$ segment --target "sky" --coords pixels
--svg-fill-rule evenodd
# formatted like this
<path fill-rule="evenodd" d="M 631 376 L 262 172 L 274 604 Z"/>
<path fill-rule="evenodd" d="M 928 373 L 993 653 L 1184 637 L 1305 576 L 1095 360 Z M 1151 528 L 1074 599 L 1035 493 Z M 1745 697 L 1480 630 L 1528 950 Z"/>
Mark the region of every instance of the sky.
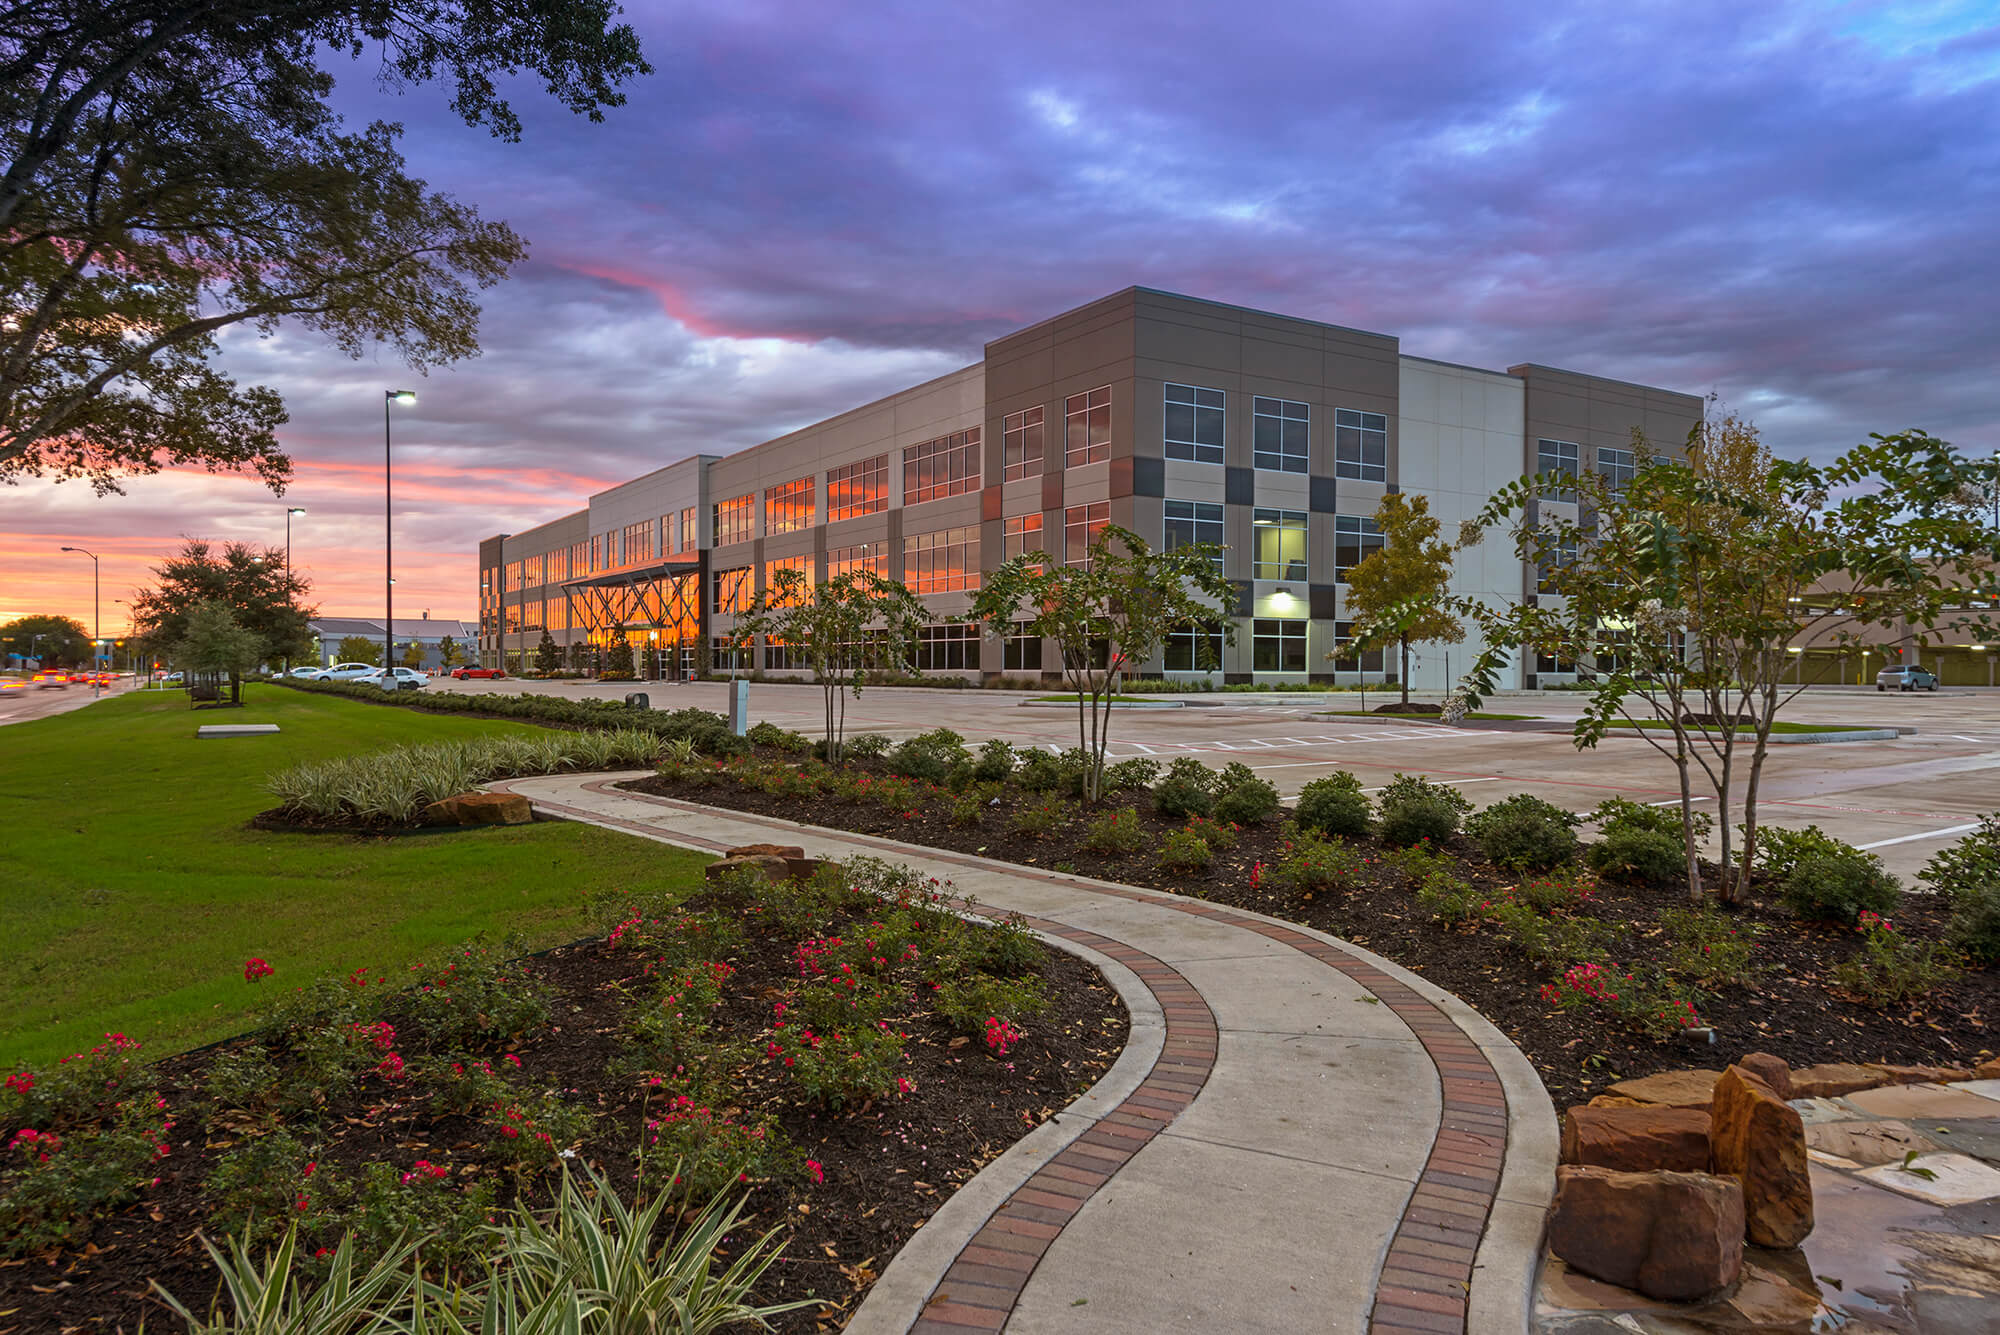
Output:
<path fill-rule="evenodd" d="M 351 121 L 399 120 L 410 171 L 522 233 L 531 255 L 483 301 L 480 356 L 419 377 L 385 354 L 355 362 L 309 332 L 231 333 L 222 356 L 232 373 L 285 395 L 296 478 L 282 500 L 251 478 L 180 471 L 133 479 L 111 498 L 78 483 L 0 486 L 0 619 L 37 611 L 92 618 L 91 563 L 63 544 L 99 554 L 104 632 L 123 630 L 125 598 L 186 535 L 281 545 L 293 504 L 292 554 L 326 615 L 380 615 L 383 531 L 381 390 L 417 390 L 393 421 L 398 615 L 475 616 L 477 541 L 580 509 L 590 493 L 696 452 L 728 453 L 977 360 L 986 340 L 1136 283 L 1400 336 L 1404 353 L 1497 368 L 1529 360 L 1706 394 L 1753 419 L 1779 453 L 1825 459 L 1874 433 L 1923 427 L 1983 456 L 2000 443 L 2000 3 L 1373 1 L 826 5 L 822 0 L 627 4 L 654 71 L 599 125 L 561 111 L 524 80 L 510 94 L 527 127 L 516 144 L 459 123 L 438 87 L 388 94 L 366 64 L 337 66 L 336 102 Z"/>

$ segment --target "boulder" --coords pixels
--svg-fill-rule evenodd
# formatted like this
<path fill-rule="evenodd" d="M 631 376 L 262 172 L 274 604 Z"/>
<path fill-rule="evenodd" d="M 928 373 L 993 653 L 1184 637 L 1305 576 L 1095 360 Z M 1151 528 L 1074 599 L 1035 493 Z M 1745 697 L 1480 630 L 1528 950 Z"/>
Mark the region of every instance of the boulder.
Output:
<path fill-rule="evenodd" d="M 1868 1063 L 1865 1068 L 1879 1074 L 1883 1085 L 1903 1085 L 1927 1083 L 1942 1084 L 1973 1079 L 1973 1072 L 1963 1067 L 1908 1066 L 1879 1063 Z"/>
<path fill-rule="evenodd" d="M 1732 1284 L 1743 1267 L 1744 1204 L 1740 1185 L 1732 1179 L 1705 1174 L 1656 1171 L 1630 1173 L 1600 1167 L 1567 1165 L 1557 1168 L 1558 1186 L 1548 1225 L 1549 1249 L 1578 1271 L 1661 1300 L 1684 1301 L 1699 1298 Z"/>
<path fill-rule="evenodd" d="M 1794 1069 L 1791 1073 L 1791 1097 L 1795 1099 L 1835 1097 L 1876 1087 L 1884 1083 L 1885 1077 L 1879 1070 L 1853 1063 L 1829 1063 Z"/>
<path fill-rule="evenodd" d="M 2000 1079 L 2000 1059 L 1993 1059 L 1981 1063 L 1975 1068 L 1974 1073 L 1975 1078 L 1983 1080 L 1990 1079 Z"/>
<path fill-rule="evenodd" d="M 810 880 L 818 874 L 821 869 L 832 864 L 826 860 L 801 857 L 786 857 L 789 876 L 794 879 Z"/>
<path fill-rule="evenodd" d="M 710 864 L 705 869 L 705 879 L 710 882 L 722 881 L 739 872 L 752 872 L 766 881 L 781 882 L 789 879 L 791 874 L 787 858 L 764 855 L 751 855 L 738 857 L 726 857 Z"/>
<path fill-rule="evenodd" d="M 512 825 L 532 823 L 532 805 L 525 796 L 512 793 L 494 793 L 475 791 L 456 795 L 428 804 L 423 810 L 422 817 L 425 823 L 443 825 Z"/>
<path fill-rule="evenodd" d="M 1748 1241 L 1777 1249 L 1797 1246 L 1813 1229 L 1814 1209 L 1802 1117 L 1763 1082 L 1741 1068 L 1732 1066 L 1715 1083 L 1710 1140 L 1714 1172 L 1735 1177 L 1741 1184 Z"/>
<path fill-rule="evenodd" d="M 1592 1108 L 1629 1107 L 1649 1106 L 1638 1100 L 1617 1095 L 1601 1094 L 1592 1098 L 1587 1106 Z"/>
<path fill-rule="evenodd" d="M 1788 1100 L 1793 1097 L 1790 1068 L 1784 1060 L 1769 1053 L 1755 1052 L 1740 1058 L 1736 1064 L 1762 1079 L 1779 1098 Z"/>
<path fill-rule="evenodd" d="M 1574 1107 L 1569 1110 L 1563 1126 L 1560 1157 L 1561 1163 L 1594 1166 L 1630 1172 L 1665 1170 L 1680 1172 L 1707 1172 L 1710 1160 L 1710 1115 L 1701 1109 L 1648 1105 L 1625 1107 Z"/>
<path fill-rule="evenodd" d="M 725 854 L 725 858 L 764 856 L 793 859 L 804 858 L 804 851 L 801 846 L 768 844 L 753 844 L 729 849 Z"/>
<path fill-rule="evenodd" d="M 1636 1079 L 1618 1082 L 1607 1087 L 1607 1094 L 1625 1097 L 1643 1104 L 1656 1104 L 1674 1107 L 1706 1107 L 1710 1101 L 1714 1084 L 1721 1072 L 1703 1069 L 1664 1072 Z"/>

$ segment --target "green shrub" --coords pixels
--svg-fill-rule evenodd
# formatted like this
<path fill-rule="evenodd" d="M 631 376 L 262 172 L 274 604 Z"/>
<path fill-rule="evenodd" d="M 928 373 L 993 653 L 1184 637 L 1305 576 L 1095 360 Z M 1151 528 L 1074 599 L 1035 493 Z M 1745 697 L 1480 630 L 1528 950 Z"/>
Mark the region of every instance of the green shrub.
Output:
<path fill-rule="evenodd" d="M 1757 832 L 1757 845 L 1754 858 L 1756 868 L 1779 882 L 1787 878 L 1801 860 L 1809 856 L 1828 854 L 1839 855 L 1851 846 L 1828 834 L 1815 824 L 1796 830 L 1770 825 L 1760 826 Z M 1739 823 L 1737 829 L 1740 835 L 1745 827 Z"/>
<path fill-rule="evenodd" d="M 159 1159 L 170 1152 L 173 1121 L 157 1093 L 136 1094 L 113 1107 L 103 1123 L 58 1133 L 41 1128 L 20 1127 L 0 1150 L 0 1256 L 23 1256 L 67 1243 L 88 1232 L 92 1221 L 134 1198 L 152 1175 Z"/>
<path fill-rule="evenodd" d="M 843 756 L 856 759 L 877 759 L 888 753 L 892 745 L 891 739 L 882 734 L 859 734 L 844 740 L 842 746 Z"/>
<path fill-rule="evenodd" d="M 768 746 L 793 754 L 804 754 L 812 749 L 812 741 L 802 734 L 778 726 L 763 720 L 746 731 L 746 740 L 755 745 Z"/>
<path fill-rule="evenodd" d="M 1212 850 L 1228 851 L 1236 847 L 1239 841 L 1240 829 L 1234 823 L 1225 824 L 1203 817 L 1195 816 L 1189 818 L 1183 828 L 1205 840 Z"/>
<path fill-rule="evenodd" d="M 319 1157 L 314 1150 L 283 1130 L 242 1142 L 219 1157 L 205 1182 L 205 1190 L 213 1203 L 208 1228 L 251 1240 L 271 1240 L 283 1234 L 295 1209 L 298 1184 L 305 1179 L 304 1167 Z"/>
<path fill-rule="evenodd" d="M 893 772 L 921 782 L 941 784 L 957 765 L 970 764 L 971 755 L 964 746 L 962 737 L 951 729 L 939 728 L 907 739 L 889 752 L 885 762 Z"/>
<path fill-rule="evenodd" d="M 971 973 L 956 976 L 942 983 L 932 997 L 932 1006 L 961 1033 L 977 1036 L 991 1017 L 1013 1022 L 1046 1014 L 1050 1003 L 1040 977 L 1007 979 L 984 973 Z"/>
<path fill-rule="evenodd" d="M 1159 857 L 1160 866 L 1169 871 L 1186 873 L 1204 870 L 1210 865 L 1211 853 L 1207 840 L 1184 829 L 1168 833 L 1162 842 Z"/>
<path fill-rule="evenodd" d="M 1862 950 L 1830 971 L 1834 983 L 1878 1007 L 1920 996 L 1957 977 L 1960 971 L 1956 954 L 1947 943 L 1914 939 L 1896 929 L 1890 920 L 1873 911 L 1864 909 L 1857 917 L 1864 940 Z"/>
<path fill-rule="evenodd" d="M 1065 781 L 1062 767 L 1056 755 L 1045 750 L 1036 749 L 1027 751 L 1013 777 L 1016 784 L 1026 792 L 1047 792 L 1055 789 Z"/>
<path fill-rule="evenodd" d="M 1017 807 L 1012 816 L 1012 830 L 1022 834 L 1043 834 L 1065 826 L 1074 818 L 1075 809 L 1072 803 L 1060 796 L 1044 795 Z"/>
<path fill-rule="evenodd" d="M 1294 805 L 1294 817 L 1301 827 L 1329 836 L 1362 837 L 1368 834 L 1372 825 L 1371 805 L 1357 778 L 1344 770 L 1306 784 Z"/>
<path fill-rule="evenodd" d="M 1262 824 L 1279 811 L 1279 799 L 1275 786 L 1251 774 L 1247 779 L 1239 776 L 1218 795 L 1213 810 L 1214 818 L 1220 822 L 1241 825 Z M 1232 765 L 1231 769 L 1244 769 L 1247 774 L 1247 767 Z"/>
<path fill-rule="evenodd" d="M 1381 839 L 1392 846 L 1408 846 L 1423 840 L 1441 842 L 1457 832 L 1461 819 L 1472 809 L 1472 803 L 1464 795 L 1448 785 L 1435 784 L 1416 776 L 1398 773 L 1383 790 L 1379 799 Z"/>
<path fill-rule="evenodd" d="M 413 967 L 393 1009 L 399 1019 L 408 1018 L 408 1033 L 434 1052 L 476 1048 L 546 1026 L 550 1019 L 549 988 L 489 941 L 464 944 L 439 961 Z"/>
<path fill-rule="evenodd" d="M 1739 925 L 1724 914 L 1708 908 L 1679 908 L 1663 910 L 1659 917 L 1665 952 L 1665 966 L 1669 971 L 1704 987 L 1747 983 L 1755 973 L 1752 966 L 1756 939 L 1762 929 L 1750 923 Z"/>
<path fill-rule="evenodd" d="M 1579 819 L 1571 813 L 1531 794 L 1519 794 L 1495 803 L 1466 820 L 1466 830 L 1492 864 L 1510 871 L 1548 871 L 1573 861 L 1579 848 L 1574 829 Z"/>
<path fill-rule="evenodd" d="M 1597 824 L 1601 834 L 1608 834 L 1617 829 L 1643 829 L 1665 834 L 1674 838 L 1678 845 L 1682 840 L 1683 822 L 1678 805 L 1660 807 L 1636 802 L 1620 796 L 1603 800 L 1586 818 Z M 1704 842 L 1713 830 L 1713 814 L 1696 811 L 1692 819 L 1694 839 L 1698 845 Z"/>
<path fill-rule="evenodd" d="M 2000 880 L 1981 886 L 1969 886 L 1955 894 L 1949 928 L 1951 940 L 1972 960 L 1985 966 L 2000 961 Z"/>
<path fill-rule="evenodd" d="M 1086 850 L 1105 855 L 1118 855 L 1135 853 L 1146 845 L 1147 833 L 1135 809 L 1130 807 L 1106 812 L 1093 820 L 1088 826 L 1082 842 Z"/>
<path fill-rule="evenodd" d="M 1172 760 L 1165 777 L 1153 789 L 1154 806 L 1160 815 L 1168 819 L 1183 819 L 1190 816 L 1210 816 L 1214 809 L 1217 774 L 1197 759 L 1185 756 Z"/>
<path fill-rule="evenodd" d="M 1421 879 L 1416 897 L 1419 905 L 1427 911 L 1433 920 L 1449 925 L 1457 925 L 1476 919 L 1480 916 L 1486 897 L 1471 884 L 1439 867 L 1426 873 Z"/>
<path fill-rule="evenodd" d="M 1404 847 L 1385 850 L 1383 860 L 1411 881 L 1419 885 L 1434 872 L 1454 872 L 1454 865 L 1447 855 L 1426 840 Z"/>
<path fill-rule="evenodd" d="M 1014 748 L 1003 739 L 993 738 L 983 743 L 972 766 L 974 779 L 981 783 L 1002 783 L 1011 776 L 1017 763 Z"/>
<path fill-rule="evenodd" d="M 1920 878 L 1952 903 L 1951 938 L 1971 959 L 1982 964 L 2000 963 L 2000 814 L 1989 814 L 1983 818 L 1978 829 L 1960 842 L 1934 855 L 1918 874 Z"/>
<path fill-rule="evenodd" d="M 1852 848 L 1840 853 L 1814 853 L 1801 858 L 1783 882 L 1778 898 L 1799 917 L 1855 925 L 1864 910 L 1883 916 L 1895 912 L 1900 899 L 1900 885 L 1876 856 Z"/>
<path fill-rule="evenodd" d="M 1676 821 L 1674 830 L 1620 825 L 1609 827 L 1602 838 L 1585 849 L 1585 861 L 1590 868 L 1607 877 L 1633 883 L 1664 884 L 1685 876 L 1687 868 L 1681 832 Z"/>
<path fill-rule="evenodd" d="M 1267 874 L 1275 888 L 1291 894 L 1307 896 L 1330 889 L 1344 889 L 1351 885 L 1361 866 L 1360 856 L 1339 840 L 1305 837 L 1294 841 L 1290 850 Z"/>
<path fill-rule="evenodd" d="M 1107 766 L 1104 777 L 1104 791 L 1135 792 L 1150 790 L 1157 780 L 1161 768 L 1158 762 L 1149 758 L 1139 757 L 1116 762 Z"/>

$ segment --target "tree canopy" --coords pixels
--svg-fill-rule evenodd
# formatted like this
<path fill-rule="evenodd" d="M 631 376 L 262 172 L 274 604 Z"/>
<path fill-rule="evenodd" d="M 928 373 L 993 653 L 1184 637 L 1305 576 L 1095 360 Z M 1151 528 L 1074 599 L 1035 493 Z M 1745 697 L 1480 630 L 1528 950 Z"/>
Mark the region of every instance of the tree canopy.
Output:
<path fill-rule="evenodd" d="M 0 653 L 35 659 L 40 662 L 67 665 L 80 665 L 92 657 L 92 641 L 88 630 L 79 622 L 71 618 L 45 614 L 22 617 L 0 625 Z"/>
<path fill-rule="evenodd" d="M 183 632 L 170 648 L 171 661 L 191 677 L 229 678 L 232 701 L 240 701 L 240 676 L 254 668 L 263 656 L 263 640 L 241 623 L 231 606 L 218 598 L 196 603 L 186 614 Z"/>
<path fill-rule="evenodd" d="M 205 540 L 188 539 L 180 551 L 154 568 L 155 585 L 137 592 L 131 602 L 135 634 L 156 651 L 168 650 L 187 636 L 187 619 L 197 606 L 212 601 L 225 605 L 247 632 L 257 637 L 265 660 L 313 657 L 312 640 L 308 624 L 317 609 L 300 602 L 311 586 L 304 576 L 286 570 L 283 548 L 257 549 L 235 541 L 218 546 Z"/>
<path fill-rule="evenodd" d="M 477 353 L 477 290 L 500 280 L 526 250 L 514 232 L 406 174 L 393 123 L 348 132 L 326 103 L 334 82 L 318 61 L 379 52 L 378 79 L 392 87 L 448 81 L 454 111 L 508 139 L 520 134 L 519 116 L 499 93 L 500 78 L 531 70 L 561 104 L 596 119 L 623 100 L 617 85 L 648 69 L 610 0 L 26 0 L 0 14 L 0 480 L 79 477 L 113 491 L 120 476 L 191 464 L 253 471 L 281 491 L 291 468 L 274 435 L 286 412 L 272 389 L 241 386 L 212 364 L 218 332 L 245 322 L 268 334 L 287 319 L 323 335 L 352 357 L 386 343 L 417 371 Z"/>
<path fill-rule="evenodd" d="M 1458 643 L 1464 639 L 1463 626 L 1450 610 L 1449 587 L 1457 546 L 1439 538 L 1440 522 L 1430 514 L 1427 497 L 1401 492 L 1384 495 L 1374 517 L 1385 542 L 1348 571 L 1348 604 L 1358 648 L 1390 643 L 1400 646 L 1402 704 L 1409 704 L 1410 650 L 1413 643 Z"/>

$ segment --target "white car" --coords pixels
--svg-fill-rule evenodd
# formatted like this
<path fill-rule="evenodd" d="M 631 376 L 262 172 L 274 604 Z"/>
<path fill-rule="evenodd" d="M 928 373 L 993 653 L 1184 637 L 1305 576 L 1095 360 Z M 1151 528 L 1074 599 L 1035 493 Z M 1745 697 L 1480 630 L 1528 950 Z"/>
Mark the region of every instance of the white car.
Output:
<path fill-rule="evenodd" d="M 360 679 L 361 684 L 374 685 L 386 690 L 410 690 L 422 688 L 428 682 L 426 675 L 414 669 L 400 666 L 388 671 L 372 670 L 368 676 Z"/>
<path fill-rule="evenodd" d="M 381 669 L 374 665 L 356 662 L 336 663 L 329 667 L 318 670 L 313 679 L 325 681 L 359 681 L 373 676 L 379 673 Z"/>
<path fill-rule="evenodd" d="M 307 665 L 292 668 L 287 676 L 294 679 L 319 679 L 324 669 L 311 665 Z"/>

